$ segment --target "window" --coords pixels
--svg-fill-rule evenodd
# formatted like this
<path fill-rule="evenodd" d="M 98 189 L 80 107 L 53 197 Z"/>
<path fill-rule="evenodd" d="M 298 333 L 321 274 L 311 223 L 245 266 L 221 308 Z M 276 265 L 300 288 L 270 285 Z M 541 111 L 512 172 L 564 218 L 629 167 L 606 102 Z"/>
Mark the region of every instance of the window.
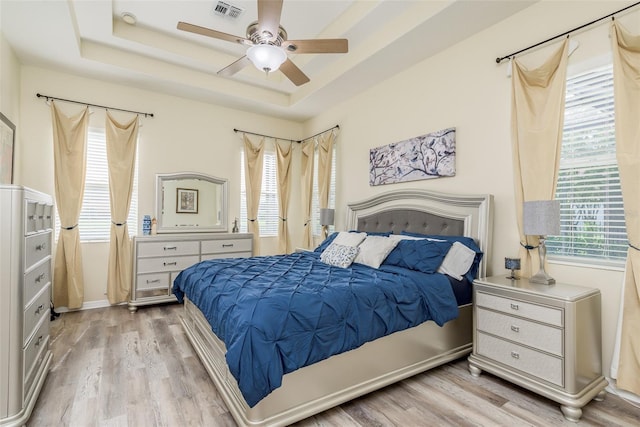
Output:
<path fill-rule="evenodd" d="M 260 237 L 274 237 L 278 235 L 278 220 L 279 214 L 278 191 L 278 186 L 276 173 L 277 167 L 277 158 L 275 152 L 264 152 L 263 167 L 262 184 L 259 209 L 257 221 L 258 219 L 260 230 Z M 244 151 L 241 151 L 241 201 L 240 222 L 239 226 L 241 232 L 247 232 L 247 216 L 246 197 L 245 174 L 244 164 L 245 160 Z"/>
<path fill-rule="evenodd" d="M 262 184 L 262 189 L 258 214 L 258 218 L 260 229 L 260 237 L 276 237 L 278 234 L 278 218 L 279 214 L 278 187 L 276 172 L 277 168 L 277 155 L 273 152 L 265 152 L 264 157 Z M 318 155 L 314 156 L 314 171 L 313 194 L 311 220 L 313 233 L 316 237 L 321 234 L 321 227 L 319 223 L 319 212 L 318 191 L 317 180 L 318 182 L 317 170 Z M 241 154 L 241 199 L 240 222 L 239 226 L 241 232 L 247 232 L 246 188 L 245 186 L 244 157 L 244 151 Z M 332 161 L 332 171 L 329 198 L 329 207 L 335 207 L 335 168 L 336 157 L 334 144 L 334 151 Z M 293 200 L 289 203 L 295 203 L 300 201 Z"/>
<path fill-rule="evenodd" d="M 111 218 L 110 207 L 110 197 L 106 148 L 106 139 L 104 129 L 90 128 L 88 132 L 85 185 L 83 203 L 78 224 L 80 233 L 80 240 L 85 242 L 92 241 L 108 241 L 110 237 Z M 129 215 L 127 222 L 130 237 L 135 235 L 138 230 L 138 178 L 137 155 L 134 176 L 133 191 Z M 59 215 L 56 215 L 56 230 L 60 229 Z"/>
<path fill-rule="evenodd" d="M 320 236 L 322 232 L 322 228 L 320 224 L 319 211 L 320 211 L 319 202 L 318 177 L 318 160 L 317 149 L 314 158 L 314 169 L 313 192 L 311 215 L 312 232 L 314 236 Z M 330 184 L 328 206 L 330 208 L 335 208 L 335 188 L 336 182 L 335 178 L 336 168 L 336 145 L 334 144 L 333 149 Z"/>
<path fill-rule="evenodd" d="M 627 242 L 621 189 L 616 159 L 613 81 L 612 65 L 608 65 L 568 79 L 567 83 L 564 127 L 559 175 L 555 196 L 561 203 L 561 236 L 549 236 L 547 243 L 549 256 L 582 258 L 591 263 L 619 263 L 625 260 L 627 249 Z"/>

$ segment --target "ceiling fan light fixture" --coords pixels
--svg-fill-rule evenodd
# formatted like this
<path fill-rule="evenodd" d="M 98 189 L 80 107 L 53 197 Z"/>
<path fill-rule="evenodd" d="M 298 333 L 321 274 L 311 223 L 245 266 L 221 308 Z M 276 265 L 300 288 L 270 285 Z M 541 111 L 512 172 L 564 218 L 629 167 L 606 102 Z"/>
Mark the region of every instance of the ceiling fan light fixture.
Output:
<path fill-rule="evenodd" d="M 259 44 L 250 47 L 247 51 L 247 56 L 251 61 L 255 67 L 262 71 L 269 73 L 278 70 L 282 63 L 286 62 L 287 54 L 281 47 L 269 44 Z"/>

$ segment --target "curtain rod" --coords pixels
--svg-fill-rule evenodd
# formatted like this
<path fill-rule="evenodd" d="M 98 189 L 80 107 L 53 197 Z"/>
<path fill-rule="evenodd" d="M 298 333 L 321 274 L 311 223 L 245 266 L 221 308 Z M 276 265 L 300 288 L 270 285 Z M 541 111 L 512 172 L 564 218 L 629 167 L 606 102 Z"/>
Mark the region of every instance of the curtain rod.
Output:
<path fill-rule="evenodd" d="M 100 108 L 108 110 L 114 110 L 132 113 L 142 115 L 153 118 L 155 114 L 151 113 L 148 113 L 118 108 L 111 107 L 89 103 L 72 100 L 56 97 L 44 95 L 38 93 L 35 95 L 39 98 L 45 98 L 47 101 L 52 100 L 56 100 L 78 104 Z"/>
<path fill-rule="evenodd" d="M 234 128 L 233 131 L 237 133 L 239 132 L 253 135 L 276 139 L 293 142 L 300 143 L 308 139 L 310 139 L 329 131 L 335 129 L 339 129 L 339 125 L 335 125 L 335 126 L 330 128 L 311 136 L 301 140 L 294 140 L 287 138 L 283 138 L 252 132 Z"/>
<path fill-rule="evenodd" d="M 637 2 L 607 15 L 599 18 L 587 23 L 574 28 L 563 33 L 547 39 L 545 40 L 505 56 L 496 58 L 496 63 L 500 64 L 504 60 L 512 57 L 516 55 L 539 46 L 556 39 L 567 35 L 603 20 L 614 16 L 614 15 L 636 6 L 640 4 L 640 2 Z"/>

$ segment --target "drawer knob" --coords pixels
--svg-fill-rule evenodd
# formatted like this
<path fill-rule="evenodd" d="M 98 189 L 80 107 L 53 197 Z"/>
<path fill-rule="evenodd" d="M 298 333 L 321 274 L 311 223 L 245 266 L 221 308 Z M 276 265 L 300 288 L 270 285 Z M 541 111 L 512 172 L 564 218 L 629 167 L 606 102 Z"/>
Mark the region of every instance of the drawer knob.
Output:
<path fill-rule="evenodd" d="M 40 283 L 45 277 L 45 273 L 41 273 L 40 275 L 35 278 L 35 283 Z"/>
<path fill-rule="evenodd" d="M 519 327 L 514 325 L 510 325 L 512 326 L 510 327 L 512 331 L 517 333 L 518 331 L 519 333 Z"/>
<path fill-rule="evenodd" d="M 163 262 L 163 264 L 164 266 L 177 265 L 177 262 L 175 261 L 173 262 Z"/>
<path fill-rule="evenodd" d="M 42 304 L 40 304 L 35 311 L 36 316 L 37 315 L 41 313 L 44 309 L 44 305 Z"/>
<path fill-rule="evenodd" d="M 146 282 L 147 284 L 154 283 L 159 283 L 160 281 L 160 279 L 157 279 L 149 280 L 147 278 Z"/>
<path fill-rule="evenodd" d="M 520 356 L 518 352 L 514 351 L 511 351 L 511 357 L 515 359 L 519 359 Z"/>
<path fill-rule="evenodd" d="M 510 305 L 511 309 L 515 310 L 519 310 L 519 305 L 514 303 L 511 303 Z"/>
<path fill-rule="evenodd" d="M 166 251 L 169 250 L 177 250 L 177 246 L 173 246 L 169 247 L 166 246 L 162 248 Z"/>
<path fill-rule="evenodd" d="M 235 246 L 232 244 L 222 244 L 223 249 L 224 248 L 231 247 Z"/>
<path fill-rule="evenodd" d="M 39 245 L 36 245 L 35 250 L 37 251 L 44 250 L 46 248 L 46 244 L 44 243 L 43 243 Z"/>
<path fill-rule="evenodd" d="M 37 347 L 40 346 L 40 345 L 44 339 L 42 335 L 41 336 L 40 335 L 34 345 Z"/>

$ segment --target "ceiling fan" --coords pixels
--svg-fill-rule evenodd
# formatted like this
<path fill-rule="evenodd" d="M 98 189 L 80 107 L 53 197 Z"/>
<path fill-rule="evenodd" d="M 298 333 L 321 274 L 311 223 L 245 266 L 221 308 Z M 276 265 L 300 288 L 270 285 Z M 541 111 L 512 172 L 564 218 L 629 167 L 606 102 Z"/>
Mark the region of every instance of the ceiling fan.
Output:
<path fill-rule="evenodd" d="M 296 86 L 300 86 L 310 81 L 308 77 L 289 59 L 287 53 L 348 53 L 348 39 L 340 39 L 287 40 L 287 32 L 280 24 L 283 0 L 258 0 L 258 20 L 247 26 L 246 37 L 237 36 L 180 21 L 177 25 L 177 29 L 214 38 L 241 44 L 248 46 L 246 55 L 219 71 L 218 74 L 224 76 L 231 76 L 239 71 L 252 62 L 258 69 L 267 73 L 280 69 Z"/>

